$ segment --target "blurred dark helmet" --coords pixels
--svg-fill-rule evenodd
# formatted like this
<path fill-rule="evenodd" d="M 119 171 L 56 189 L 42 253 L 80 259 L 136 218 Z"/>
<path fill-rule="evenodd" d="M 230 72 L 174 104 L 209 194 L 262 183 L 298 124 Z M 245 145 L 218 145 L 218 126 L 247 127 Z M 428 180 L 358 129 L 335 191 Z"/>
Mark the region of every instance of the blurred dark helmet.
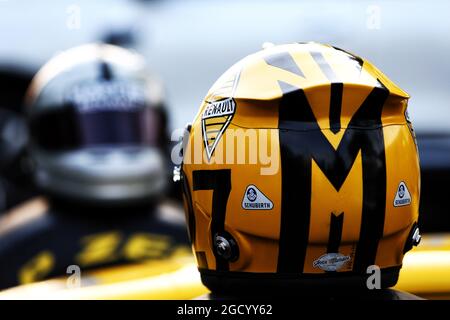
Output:
<path fill-rule="evenodd" d="M 26 104 L 30 128 L 30 152 L 35 164 L 35 179 L 38 186 L 51 195 L 64 199 L 104 206 L 141 203 L 154 200 L 165 190 L 167 178 L 166 161 L 163 149 L 167 144 L 166 117 L 163 103 L 163 89 L 161 83 L 150 74 L 142 57 L 134 52 L 113 45 L 99 44 L 88 44 L 68 50 L 56 56 L 43 66 L 32 81 L 26 97 Z"/>
<path fill-rule="evenodd" d="M 25 92 L 30 83 L 34 73 L 31 67 L 16 64 L 13 59 L 9 59 L 0 61 L 0 214 L 19 204 L 35 195 L 36 193 L 31 182 L 31 169 L 26 150 L 28 139 L 28 135 L 26 122 L 22 113 L 23 100 Z"/>

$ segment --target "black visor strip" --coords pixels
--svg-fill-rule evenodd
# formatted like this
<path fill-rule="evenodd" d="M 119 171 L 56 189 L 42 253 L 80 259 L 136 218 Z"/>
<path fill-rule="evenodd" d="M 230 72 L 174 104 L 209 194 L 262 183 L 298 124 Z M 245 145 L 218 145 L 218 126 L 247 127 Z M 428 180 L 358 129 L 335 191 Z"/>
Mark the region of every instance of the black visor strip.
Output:
<path fill-rule="evenodd" d="M 155 145 L 158 141 L 158 136 L 160 132 L 160 122 L 155 112 L 150 108 L 138 108 L 127 110 L 113 110 L 89 112 L 81 112 L 69 105 L 60 108 L 48 108 L 48 111 L 34 115 L 29 120 L 30 130 L 33 141 L 43 149 L 54 151 L 58 151 L 74 149 L 91 146 L 104 145 Z"/>

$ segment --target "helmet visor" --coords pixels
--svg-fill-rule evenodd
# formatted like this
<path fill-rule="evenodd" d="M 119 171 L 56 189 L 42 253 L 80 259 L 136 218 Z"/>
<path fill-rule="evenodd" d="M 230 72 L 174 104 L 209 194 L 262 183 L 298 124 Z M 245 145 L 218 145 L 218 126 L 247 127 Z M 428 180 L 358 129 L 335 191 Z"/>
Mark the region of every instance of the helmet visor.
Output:
<path fill-rule="evenodd" d="M 161 120 L 157 109 L 147 107 L 143 107 L 128 109 L 107 109 L 109 108 L 86 112 L 81 111 L 69 105 L 67 107 L 59 108 L 49 108 L 43 113 L 34 116 L 30 121 L 32 139 L 37 146 L 50 151 L 58 151 L 76 149 L 87 147 L 102 146 L 115 146 L 142 145 L 157 146 L 160 136 Z"/>

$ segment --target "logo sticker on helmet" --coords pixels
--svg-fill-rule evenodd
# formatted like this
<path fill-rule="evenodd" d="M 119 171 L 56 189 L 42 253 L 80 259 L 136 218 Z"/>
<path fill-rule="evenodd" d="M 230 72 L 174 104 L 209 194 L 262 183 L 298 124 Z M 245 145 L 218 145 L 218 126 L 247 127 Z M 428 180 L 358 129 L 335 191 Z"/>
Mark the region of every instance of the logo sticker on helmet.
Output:
<path fill-rule="evenodd" d="M 239 72 L 236 72 L 229 81 L 226 82 L 226 86 L 219 88 L 211 95 L 207 99 L 202 115 L 201 121 L 203 138 L 207 154 L 208 159 L 210 159 L 223 133 L 230 123 L 235 113 L 236 108 L 236 104 L 233 98 L 239 78 Z"/>
<path fill-rule="evenodd" d="M 405 206 L 410 205 L 411 203 L 411 197 L 408 189 L 405 183 L 403 181 L 399 184 L 394 200 L 394 207 Z"/>
<path fill-rule="evenodd" d="M 342 268 L 345 264 L 351 260 L 351 256 L 346 256 L 339 253 L 328 253 L 321 256 L 316 260 L 313 263 L 313 267 L 323 269 L 321 270 L 328 271 L 336 271 Z"/>
<path fill-rule="evenodd" d="M 135 83 L 128 83 L 124 81 L 96 81 L 84 82 L 74 86 L 66 93 L 65 102 L 73 104 L 78 112 L 85 113 L 91 113 L 105 111 L 131 111 L 140 109 L 146 106 L 146 94 L 143 87 Z"/>
<path fill-rule="evenodd" d="M 235 101 L 231 98 L 226 99 L 210 103 L 208 103 L 202 115 L 202 125 L 203 137 L 208 157 L 210 159 L 223 133 L 230 123 L 235 111 Z"/>
<path fill-rule="evenodd" d="M 273 208 L 273 204 L 271 200 L 266 197 L 255 185 L 249 185 L 246 189 L 242 203 L 242 208 L 246 210 L 270 210 Z"/>

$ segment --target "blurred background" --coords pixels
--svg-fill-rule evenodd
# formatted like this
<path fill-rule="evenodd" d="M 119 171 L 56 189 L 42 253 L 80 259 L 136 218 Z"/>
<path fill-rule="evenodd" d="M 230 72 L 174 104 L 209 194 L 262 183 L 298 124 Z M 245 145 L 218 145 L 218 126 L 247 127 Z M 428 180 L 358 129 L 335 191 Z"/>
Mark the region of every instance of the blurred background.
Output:
<path fill-rule="evenodd" d="M 409 111 L 418 136 L 423 172 L 422 212 L 423 216 L 423 228 L 442 231 L 450 230 L 450 214 L 446 199 L 447 187 L 450 182 L 450 79 L 450 61 L 447 56 L 450 49 L 450 20 L 448 16 L 450 5 L 447 1 L 285 1 L 249 1 L 113 0 L 62 0 L 56 1 L 0 0 L 0 103 L 2 108 L 19 112 L 23 93 L 31 77 L 43 63 L 60 51 L 87 42 L 104 41 L 134 48 L 146 58 L 151 68 L 162 80 L 166 87 L 171 129 L 180 128 L 193 119 L 200 102 L 210 86 L 224 70 L 244 56 L 260 49 L 264 41 L 277 44 L 300 41 L 314 41 L 332 44 L 362 56 L 372 62 L 411 95 Z M 9 129 L 2 132 L 6 136 L 15 130 Z M 432 217 L 438 215 L 443 219 L 437 222 Z M 2 199 L 0 190 L 0 209 Z"/>
<path fill-rule="evenodd" d="M 219 0 L 204 1 L 192 0 L 57 0 L 40 1 L 24 0 L 0 0 L 0 163 L 2 170 L 0 177 L 0 211 L 5 211 L 35 194 L 27 177 L 32 166 L 20 157 L 27 140 L 26 130 L 21 120 L 23 115 L 22 103 L 25 91 L 32 77 L 45 62 L 59 52 L 84 43 L 101 41 L 134 49 L 145 57 L 153 72 L 160 77 L 165 87 L 170 131 L 182 127 L 192 120 L 202 99 L 214 81 L 230 66 L 245 56 L 260 49 L 264 42 L 281 43 L 314 41 L 331 44 L 357 54 L 372 62 L 397 84 L 411 95 L 409 113 L 417 133 L 422 169 L 421 230 L 427 232 L 450 232 L 450 207 L 447 201 L 450 179 L 450 62 L 448 55 L 450 51 L 450 20 L 448 16 L 450 5 L 449 1 L 386 1 L 382 0 L 364 1 L 279 1 Z"/>

